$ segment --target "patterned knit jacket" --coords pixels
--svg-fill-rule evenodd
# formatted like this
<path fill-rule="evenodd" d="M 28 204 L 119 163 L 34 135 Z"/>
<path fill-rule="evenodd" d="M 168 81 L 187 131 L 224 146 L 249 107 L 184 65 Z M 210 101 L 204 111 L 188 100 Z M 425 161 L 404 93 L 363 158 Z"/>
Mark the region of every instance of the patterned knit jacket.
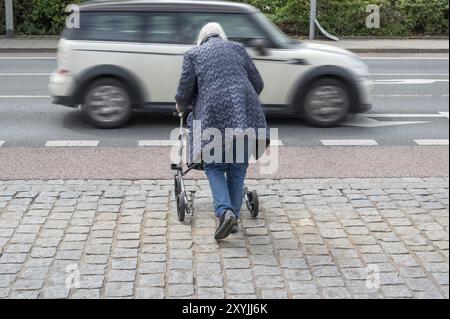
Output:
<path fill-rule="evenodd" d="M 185 109 L 189 106 L 193 106 L 193 111 L 187 119 L 187 128 L 191 130 L 190 147 L 191 163 L 199 161 L 201 157 L 201 152 L 210 141 L 204 140 L 200 143 L 193 143 L 192 133 L 192 123 L 194 119 L 201 122 L 201 133 L 210 128 L 216 128 L 221 132 L 223 145 L 231 141 L 225 139 L 225 129 L 229 128 L 245 130 L 251 128 L 258 134 L 258 129 L 266 129 L 263 136 L 256 136 L 257 139 L 267 142 L 264 148 L 269 144 L 269 133 L 265 116 L 258 96 L 262 91 L 264 86 L 262 78 L 248 54 L 243 45 L 216 37 L 211 37 L 204 43 L 190 50 L 185 54 L 180 82 L 175 98 L 179 106 Z M 264 151 L 258 150 L 259 155 Z"/>

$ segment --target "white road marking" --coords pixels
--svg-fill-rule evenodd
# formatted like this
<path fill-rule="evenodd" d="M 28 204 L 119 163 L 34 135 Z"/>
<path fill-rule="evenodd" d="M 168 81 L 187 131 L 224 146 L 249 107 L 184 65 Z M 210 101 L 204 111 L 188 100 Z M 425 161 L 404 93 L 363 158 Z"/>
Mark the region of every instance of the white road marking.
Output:
<path fill-rule="evenodd" d="M 51 98 L 51 96 L 47 95 L 0 95 L 0 98 L 33 98 Z"/>
<path fill-rule="evenodd" d="M 373 81 L 375 85 L 409 85 L 428 84 L 432 84 L 440 82 L 449 82 L 449 80 L 447 79 L 385 79 L 383 80 L 375 80 Z"/>
<path fill-rule="evenodd" d="M 449 145 L 449 140 L 447 139 L 417 139 L 419 140 L 414 140 L 416 144 L 423 146 L 438 146 L 442 145 L 444 146 Z"/>
<path fill-rule="evenodd" d="M 390 97 L 388 98 L 395 97 L 403 97 L 401 98 L 408 97 L 425 97 L 429 98 L 434 96 L 431 94 L 374 94 L 373 97 Z"/>
<path fill-rule="evenodd" d="M 277 139 L 279 140 L 272 140 L 270 141 L 270 145 L 277 146 L 282 146 L 285 144 L 281 141 L 283 140 Z"/>
<path fill-rule="evenodd" d="M 344 126 L 364 127 L 367 128 L 382 127 L 391 126 L 402 125 L 421 124 L 430 123 L 426 121 L 386 121 L 378 120 L 368 117 L 360 116 L 356 116 L 353 120 L 343 123 Z"/>
<path fill-rule="evenodd" d="M 371 128 L 380 127 L 401 125 L 422 124 L 430 123 L 430 121 L 389 121 L 379 120 L 376 118 L 390 118 L 388 119 L 397 118 L 448 118 L 448 112 L 438 112 L 440 113 L 424 114 L 391 114 L 387 113 L 361 114 L 357 115 L 352 119 L 342 124 L 345 126 L 360 127 Z"/>
<path fill-rule="evenodd" d="M 56 60 L 56 57 L 0 57 L 0 60 Z"/>
<path fill-rule="evenodd" d="M 137 144 L 141 147 L 165 147 L 174 146 L 178 145 L 179 141 L 177 140 L 140 140 Z"/>
<path fill-rule="evenodd" d="M 50 73 L 0 73 L 0 76 L 49 76 L 52 74 Z"/>
<path fill-rule="evenodd" d="M 137 142 L 140 147 L 162 147 L 177 146 L 179 142 L 178 140 L 141 140 Z M 284 145 L 282 141 L 280 140 L 271 140 L 271 145 L 278 146 L 282 146 Z"/>
<path fill-rule="evenodd" d="M 408 56 L 404 57 L 363 57 L 360 59 L 365 60 L 449 60 L 449 58 L 447 57 L 415 57 Z"/>
<path fill-rule="evenodd" d="M 375 146 L 379 144 L 374 140 L 372 139 L 334 139 L 332 140 L 321 140 L 321 143 L 325 146 Z"/>
<path fill-rule="evenodd" d="M 442 116 L 447 118 L 448 120 L 449 118 L 449 112 L 439 112 Z"/>
<path fill-rule="evenodd" d="M 403 73 L 405 74 L 399 73 L 375 73 L 370 75 L 375 76 L 449 76 L 449 73 L 443 73 L 425 74 L 420 74 L 418 73 L 414 74 L 410 73 L 412 74 Z"/>
<path fill-rule="evenodd" d="M 48 147 L 93 147 L 98 146 L 99 142 L 100 141 L 92 140 L 59 140 L 55 141 L 50 141 L 46 142 L 45 146 Z"/>
<path fill-rule="evenodd" d="M 373 139 L 325 139 L 327 140 L 319 140 L 323 146 L 375 146 L 380 145 Z M 90 140 L 58 140 L 53 141 L 49 141 L 45 143 L 45 147 L 95 147 L 99 145 L 100 141 Z M 144 140 L 139 142 L 139 147 L 161 147 L 174 146 L 178 145 L 178 140 Z M 439 145 L 444 146 L 449 145 L 449 139 L 415 139 L 414 142 L 419 145 L 424 146 L 428 146 Z M 282 140 L 272 140 L 271 145 L 283 146 Z M 0 147 L 4 146 L 7 141 L 0 140 Z"/>
<path fill-rule="evenodd" d="M 448 112 L 440 112 L 438 113 L 432 113 L 428 114 L 420 113 L 407 113 L 403 114 L 403 113 L 398 114 L 392 113 L 372 113 L 362 114 L 362 116 L 373 118 L 433 118 L 446 117 L 448 116 Z"/>

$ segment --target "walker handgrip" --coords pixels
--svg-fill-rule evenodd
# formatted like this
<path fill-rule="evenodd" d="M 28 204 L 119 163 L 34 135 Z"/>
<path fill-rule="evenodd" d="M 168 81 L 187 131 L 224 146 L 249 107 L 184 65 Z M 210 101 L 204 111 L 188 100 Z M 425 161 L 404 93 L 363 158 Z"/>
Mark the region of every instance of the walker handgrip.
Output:
<path fill-rule="evenodd" d="M 173 112 L 172 114 L 173 116 L 178 118 L 182 118 L 184 117 L 184 113 L 182 112 Z"/>

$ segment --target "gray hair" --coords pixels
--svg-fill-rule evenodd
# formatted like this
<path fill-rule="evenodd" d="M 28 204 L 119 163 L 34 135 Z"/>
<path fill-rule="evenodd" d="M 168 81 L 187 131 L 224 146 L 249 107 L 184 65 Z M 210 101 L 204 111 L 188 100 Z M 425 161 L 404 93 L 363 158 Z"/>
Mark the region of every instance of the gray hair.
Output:
<path fill-rule="evenodd" d="M 197 45 L 200 45 L 210 37 L 213 36 L 217 36 L 227 41 L 227 37 L 223 29 L 219 23 L 214 22 L 210 22 L 203 26 L 199 33 L 197 41 Z"/>

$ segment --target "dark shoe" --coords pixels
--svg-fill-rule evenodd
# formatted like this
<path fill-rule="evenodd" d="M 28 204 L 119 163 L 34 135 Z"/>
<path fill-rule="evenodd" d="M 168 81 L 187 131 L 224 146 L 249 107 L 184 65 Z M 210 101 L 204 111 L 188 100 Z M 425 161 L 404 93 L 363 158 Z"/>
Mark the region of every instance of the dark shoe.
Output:
<path fill-rule="evenodd" d="M 231 232 L 229 232 L 233 234 L 238 232 L 239 230 L 239 225 L 237 224 L 235 225 L 231 228 Z"/>
<path fill-rule="evenodd" d="M 216 240 L 220 240 L 225 238 L 228 237 L 231 232 L 232 227 L 236 225 L 237 225 L 237 219 L 233 212 L 229 211 L 226 212 L 226 213 L 219 218 L 219 225 L 217 229 L 214 237 Z"/>

